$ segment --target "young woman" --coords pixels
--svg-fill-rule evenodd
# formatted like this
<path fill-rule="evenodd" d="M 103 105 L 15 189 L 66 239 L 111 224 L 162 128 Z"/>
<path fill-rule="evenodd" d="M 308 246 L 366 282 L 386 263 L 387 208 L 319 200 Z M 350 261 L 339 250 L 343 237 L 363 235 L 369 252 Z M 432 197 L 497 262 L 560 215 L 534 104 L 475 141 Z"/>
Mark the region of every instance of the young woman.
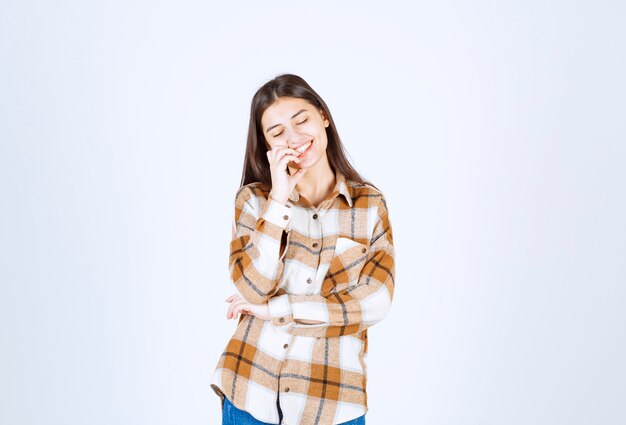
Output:
<path fill-rule="evenodd" d="M 297 425 L 364 424 L 367 410 L 366 379 L 367 329 L 385 317 L 391 305 L 394 289 L 394 248 L 387 206 L 383 194 L 360 176 L 348 161 L 328 107 L 318 94 L 301 78 L 292 74 L 283 74 L 263 85 L 253 96 L 241 186 L 236 195 L 229 263 L 231 278 L 239 293 L 228 297 L 227 319 L 239 318 L 237 327 L 226 347 L 211 378 L 211 386 L 222 399 L 223 424 L 278 424 Z"/>

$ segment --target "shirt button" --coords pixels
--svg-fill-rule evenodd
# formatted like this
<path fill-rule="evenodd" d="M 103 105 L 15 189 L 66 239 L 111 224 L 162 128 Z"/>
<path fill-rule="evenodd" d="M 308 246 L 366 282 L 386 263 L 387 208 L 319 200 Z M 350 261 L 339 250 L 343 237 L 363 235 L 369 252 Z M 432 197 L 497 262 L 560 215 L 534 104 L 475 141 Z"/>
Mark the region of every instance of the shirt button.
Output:
<path fill-rule="evenodd" d="M 285 392 L 289 392 L 290 388 L 288 387 L 286 387 L 285 390 Z"/>
<path fill-rule="evenodd" d="M 317 244 L 316 242 L 312 244 L 313 249 L 314 248 L 318 246 L 318 242 Z"/>
<path fill-rule="evenodd" d="M 284 220 L 288 220 L 289 218 L 289 216 L 288 215 L 284 215 L 283 218 Z"/>
<path fill-rule="evenodd" d="M 362 248 L 361 252 L 364 253 L 366 253 L 367 249 L 366 251 L 366 248 Z"/>
<path fill-rule="evenodd" d="M 287 204 L 285 204 L 285 207 L 290 208 L 291 208 L 291 205 Z"/>
<path fill-rule="evenodd" d="M 309 284 L 312 283 L 312 279 L 310 278 L 309 278 L 305 281 Z"/>
<path fill-rule="evenodd" d="M 286 349 L 288 348 L 288 344 L 284 344 L 283 348 Z"/>
<path fill-rule="evenodd" d="M 315 219 L 319 218 L 318 217 L 318 215 L 317 214 L 313 214 L 312 218 Z"/>
<path fill-rule="evenodd" d="M 284 317 L 280 317 L 279 319 L 279 323 L 283 323 L 285 322 L 285 318 Z"/>

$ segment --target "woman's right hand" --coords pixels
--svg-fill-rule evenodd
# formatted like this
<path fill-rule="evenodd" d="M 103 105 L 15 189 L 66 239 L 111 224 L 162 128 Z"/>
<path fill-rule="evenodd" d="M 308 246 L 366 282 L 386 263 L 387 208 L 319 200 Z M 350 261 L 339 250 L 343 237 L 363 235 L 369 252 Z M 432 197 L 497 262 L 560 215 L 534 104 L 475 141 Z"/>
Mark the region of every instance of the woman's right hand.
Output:
<path fill-rule="evenodd" d="M 287 167 L 289 162 L 293 161 L 297 163 L 301 161 L 297 156 L 299 153 L 295 150 L 285 146 L 275 146 L 267 151 L 267 155 L 270 167 L 272 186 L 270 193 L 271 198 L 280 203 L 285 204 L 297 184 L 306 172 L 307 168 L 301 168 L 294 174 L 290 175 Z"/>

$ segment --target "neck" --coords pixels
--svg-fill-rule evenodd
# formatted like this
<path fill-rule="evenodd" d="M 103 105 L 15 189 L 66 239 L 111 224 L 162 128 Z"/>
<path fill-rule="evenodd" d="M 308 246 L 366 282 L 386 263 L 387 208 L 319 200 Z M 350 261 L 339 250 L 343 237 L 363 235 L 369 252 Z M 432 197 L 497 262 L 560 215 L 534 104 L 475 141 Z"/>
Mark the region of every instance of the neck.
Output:
<path fill-rule="evenodd" d="M 335 176 L 329 164 L 327 156 L 323 156 L 314 166 L 307 170 L 306 174 L 302 178 L 297 184 L 296 188 L 300 194 L 309 200 L 312 204 L 316 205 L 328 196 L 334 187 L 335 183 Z M 289 166 L 290 174 L 294 173 L 298 170 Z"/>

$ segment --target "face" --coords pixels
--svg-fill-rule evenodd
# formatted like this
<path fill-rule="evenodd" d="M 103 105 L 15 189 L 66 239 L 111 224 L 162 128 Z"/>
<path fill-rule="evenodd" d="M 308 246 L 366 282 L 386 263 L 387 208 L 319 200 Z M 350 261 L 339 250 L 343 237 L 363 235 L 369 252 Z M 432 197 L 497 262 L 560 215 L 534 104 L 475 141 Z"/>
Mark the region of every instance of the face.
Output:
<path fill-rule="evenodd" d="M 290 162 L 289 166 L 293 168 L 308 168 L 313 166 L 322 158 L 326 156 L 327 137 L 326 128 L 329 124 L 322 110 L 315 107 L 302 98 L 282 97 L 266 109 L 261 118 L 261 125 L 268 149 L 278 146 L 285 146 L 302 152 L 298 157 L 304 159 L 299 163 Z"/>

